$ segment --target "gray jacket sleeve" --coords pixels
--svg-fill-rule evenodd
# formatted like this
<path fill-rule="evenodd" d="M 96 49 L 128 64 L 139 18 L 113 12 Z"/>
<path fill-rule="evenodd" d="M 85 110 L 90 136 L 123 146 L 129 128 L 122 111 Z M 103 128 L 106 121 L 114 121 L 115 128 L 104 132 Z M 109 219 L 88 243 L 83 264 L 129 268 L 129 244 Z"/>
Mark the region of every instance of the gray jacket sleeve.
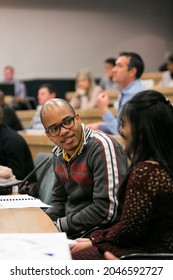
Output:
<path fill-rule="evenodd" d="M 64 186 L 60 181 L 58 177 L 55 173 L 56 178 L 55 183 L 52 190 L 52 194 L 51 205 L 53 207 L 48 208 L 46 212 L 50 217 L 53 221 L 57 221 L 58 216 L 59 217 L 63 217 L 65 214 L 65 204 L 67 200 L 67 194 L 65 190 Z"/>

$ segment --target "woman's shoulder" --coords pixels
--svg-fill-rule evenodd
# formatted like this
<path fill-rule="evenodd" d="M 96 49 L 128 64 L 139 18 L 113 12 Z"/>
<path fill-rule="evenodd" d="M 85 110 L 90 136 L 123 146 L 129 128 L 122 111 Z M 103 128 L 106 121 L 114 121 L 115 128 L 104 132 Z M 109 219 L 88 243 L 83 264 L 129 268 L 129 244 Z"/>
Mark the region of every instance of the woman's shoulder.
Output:
<path fill-rule="evenodd" d="M 136 163 L 133 167 L 131 171 L 131 175 L 137 177 L 141 178 L 148 177 L 149 173 L 151 173 L 152 171 L 152 173 L 156 171 L 156 173 L 158 169 L 162 169 L 162 168 L 158 162 L 154 161 L 149 161 L 149 160 L 147 161 L 143 161 Z"/>
<path fill-rule="evenodd" d="M 141 161 L 143 162 L 138 162 L 133 168 L 130 174 L 129 179 L 129 186 L 130 188 L 134 188 L 137 190 L 141 190 L 141 185 L 143 191 L 149 191 L 155 194 L 162 192 L 163 193 L 167 192 L 168 193 L 172 193 L 173 189 L 173 179 L 172 177 L 162 165 L 157 162 L 147 161 Z"/>
<path fill-rule="evenodd" d="M 162 180 L 163 176 L 164 178 L 165 176 L 170 178 L 171 177 L 165 169 L 159 162 L 153 161 L 147 160 L 149 161 L 143 161 L 136 163 L 133 167 L 131 171 L 131 177 L 135 178 L 136 179 L 138 178 L 140 181 L 143 180 L 147 181 L 151 179 L 152 180 Z"/>

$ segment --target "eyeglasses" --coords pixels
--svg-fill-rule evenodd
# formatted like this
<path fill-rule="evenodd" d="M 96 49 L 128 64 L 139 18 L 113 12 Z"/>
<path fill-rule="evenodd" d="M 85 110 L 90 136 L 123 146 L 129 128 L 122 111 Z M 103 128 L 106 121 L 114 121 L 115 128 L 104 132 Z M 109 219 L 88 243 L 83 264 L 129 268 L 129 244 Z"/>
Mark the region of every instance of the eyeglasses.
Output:
<path fill-rule="evenodd" d="M 49 134 L 50 136 L 55 137 L 59 135 L 61 128 L 62 127 L 66 129 L 71 129 L 74 125 L 74 120 L 76 116 L 70 116 L 66 118 L 61 122 L 63 123 L 59 124 L 55 124 L 46 129 L 45 132 Z"/>

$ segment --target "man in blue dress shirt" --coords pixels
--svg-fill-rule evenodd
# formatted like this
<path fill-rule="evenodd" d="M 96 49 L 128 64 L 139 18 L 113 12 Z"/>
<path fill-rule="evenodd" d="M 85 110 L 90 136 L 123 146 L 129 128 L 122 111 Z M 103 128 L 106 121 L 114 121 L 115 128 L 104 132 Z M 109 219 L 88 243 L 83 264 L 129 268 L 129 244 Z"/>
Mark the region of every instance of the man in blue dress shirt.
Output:
<path fill-rule="evenodd" d="M 118 116 L 124 104 L 130 100 L 134 95 L 141 91 L 145 89 L 141 82 L 140 78 L 144 70 L 144 63 L 140 55 L 136 53 L 132 52 L 121 52 L 118 57 L 115 63 L 115 67 L 113 69 L 113 81 L 117 84 L 120 91 L 116 106 L 118 111 Z M 117 123 L 118 119 L 114 117 L 112 113 L 109 109 L 109 97 L 107 92 L 102 92 L 97 99 L 97 106 L 101 109 L 103 113 L 102 117 L 104 122 L 88 124 L 88 127 L 94 129 L 99 129 L 103 131 L 108 133 L 118 135 L 117 127 Z"/>

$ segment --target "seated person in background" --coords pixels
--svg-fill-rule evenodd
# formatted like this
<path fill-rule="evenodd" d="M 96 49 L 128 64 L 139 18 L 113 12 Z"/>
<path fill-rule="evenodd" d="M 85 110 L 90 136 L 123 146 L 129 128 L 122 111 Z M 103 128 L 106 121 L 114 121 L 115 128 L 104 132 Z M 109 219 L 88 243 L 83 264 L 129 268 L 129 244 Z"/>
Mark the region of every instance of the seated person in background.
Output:
<path fill-rule="evenodd" d="M 108 251 L 118 257 L 128 254 L 135 253 L 170 253 L 173 249 L 173 152 L 173 108 L 169 101 L 159 92 L 152 90 L 147 90 L 139 93 L 124 105 L 120 115 L 119 128 L 120 135 L 123 137 L 127 155 L 129 156 L 131 163 L 126 177 L 119 188 L 118 197 L 120 201 L 124 201 L 121 216 L 119 222 L 107 229 L 94 231 L 91 235 L 91 239 L 79 239 L 76 245 L 71 248 L 74 259 L 104 259 L 104 253 Z"/>
<path fill-rule="evenodd" d="M 41 85 L 38 90 L 38 95 L 37 95 L 39 106 L 38 104 L 37 109 L 35 115 L 34 115 L 30 125 L 28 128 L 31 129 L 41 129 L 43 130 L 44 128 L 41 122 L 40 116 L 40 112 L 43 104 L 47 101 L 51 99 L 56 98 L 57 94 L 54 85 L 47 83 Z"/>
<path fill-rule="evenodd" d="M 5 103 L 5 99 L 4 94 L 1 90 L 0 92 L 0 106 L 2 107 L 4 116 L 3 118 L 3 122 L 13 129 L 17 131 L 19 130 L 23 130 L 23 127 L 17 115 L 16 114 L 16 113 L 13 108 L 6 104 Z"/>
<path fill-rule="evenodd" d="M 163 74 L 162 78 L 158 84 L 157 86 L 160 87 L 173 87 L 173 54 L 172 54 L 168 56 L 166 63 L 167 67 L 167 71 L 164 71 Z"/>
<path fill-rule="evenodd" d="M 70 103 L 73 107 L 74 108 L 78 108 L 85 109 L 92 108 L 96 107 L 96 99 L 99 94 L 102 90 L 100 86 L 96 85 L 96 83 L 92 74 L 89 70 L 81 70 L 77 73 L 76 80 L 75 91 L 74 95 L 71 100 Z"/>
<path fill-rule="evenodd" d="M 5 124 L 3 122 L 3 111 L 1 107 L 0 105 L 0 165 L 3 165 L 8 167 L 12 169 L 13 173 L 19 181 L 25 178 L 28 173 L 32 171 L 34 168 L 34 166 L 31 154 L 28 146 L 24 139 L 14 130 L 9 127 Z M 33 181 L 36 181 L 36 177 L 34 176 L 32 177 Z"/>
<path fill-rule="evenodd" d="M 107 58 L 104 62 L 104 66 L 105 72 L 104 76 L 100 79 L 99 84 L 100 87 L 104 90 L 114 89 L 118 89 L 118 87 L 114 81 L 113 80 L 113 67 L 114 69 L 116 59 L 114 58 Z"/>
<path fill-rule="evenodd" d="M 4 69 L 3 75 L 4 73 L 4 82 L 9 83 L 15 84 L 14 85 L 14 94 L 15 94 L 14 98 L 14 102 L 15 102 L 13 106 L 14 106 L 14 109 L 20 109 L 20 105 L 16 102 L 23 100 L 27 95 L 26 88 L 25 84 L 15 79 L 14 74 L 15 76 L 15 71 L 13 67 L 8 65 Z"/>
<path fill-rule="evenodd" d="M 4 81 L 8 83 L 13 83 L 15 87 L 15 96 L 16 100 L 19 100 L 25 98 L 27 94 L 26 91 L 26 89 L 25 84 L 17 80 L 16 80 L 14 76 L 15 72 L 14 68 L 11 66 L 6 66 L 4 69 Z"/>
<path fill-rule="evenodd" d="M 158 71 L 164 72 L 162 71 L 167 71 L 167 63 L 166 62 L 162 63 L 158 68 Z"/>
<path fill-rule="evenodd" d="M 53 188 L 51 208 L 47 210 L 47 214 L 55 221 L 59 230 L 67 233 L 69 237 L 73 238 L 82 234 L 96 226 L 107 226 L 113 223 L 117 218 L 117 208 L 118 204 L 116 195 L 119 183 L 126 174 L 127 166 L 127 162 L 126 157 L 120 145 L 115 139 L 101 132 L 88 129 L 81 122 L 79 115 L 75 113 L 73 107 L 66 101 L 62 99 L 53 99 L 46 102 L 43 106 L 41 112 L 41 119 L 48 137 L 56 146 L 53 151 L 54 155 L 54 166 L 56 182 Z"/>
<path fill-rule="evenodd" d="M 13 173 L 12 169 L 7 167 L 8 166 L 4 166 L 0 165 L 0 179 L 15 179 L 15 175 Z"/>
<path fill-rule="evenodd" d="M 144 87 L 141 82 L 140 78 L 144 70 L 144 63 L 142 59 L 139 54 L 132 52 L 121 52 L 118 57 L 115 63 L 113 70 L 113 81 L 118 85 L 120 92 L 117 103 L 118 114 L 120 114 L 122 108 L 125 103 L 131 99 L 134 95 L 140 91 L 144 90 Z M 117 124 L 117 120 L 109 109 L 108 104 L 109 106 L 109 97 L 107 92 L 105 91 L 98 96 L 97 101 L 97 106 L 101 109 L 103 113 L 102 117 L 105 122 L 92 123 L 87 125 L 89 128 L 98 130 L 98 129 L 108 133 L 118 135 Z"/>

